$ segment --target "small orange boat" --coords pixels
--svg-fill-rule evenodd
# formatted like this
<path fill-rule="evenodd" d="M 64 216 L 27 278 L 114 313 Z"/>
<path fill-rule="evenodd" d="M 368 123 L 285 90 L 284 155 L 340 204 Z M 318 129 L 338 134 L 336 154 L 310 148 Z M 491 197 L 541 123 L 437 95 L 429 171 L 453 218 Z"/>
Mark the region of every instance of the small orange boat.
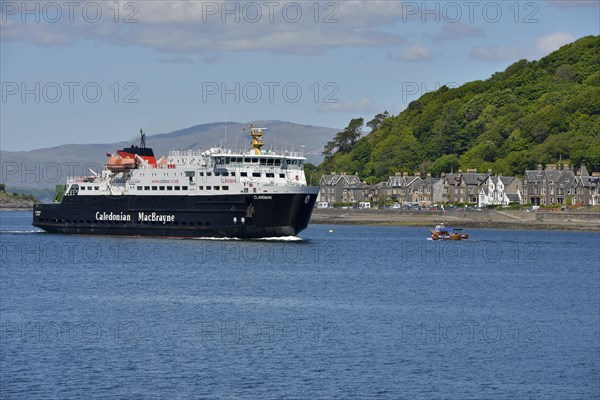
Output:
<path fill-rule="evenodd" d="M 431 230 L 431 240 L 466 240 L 469 238 L 469 234 L 463 233 L 463 230 L 459 228 L 453 228 L 445 227 L 443 223 L 436 226 L 435 229 Z"/>

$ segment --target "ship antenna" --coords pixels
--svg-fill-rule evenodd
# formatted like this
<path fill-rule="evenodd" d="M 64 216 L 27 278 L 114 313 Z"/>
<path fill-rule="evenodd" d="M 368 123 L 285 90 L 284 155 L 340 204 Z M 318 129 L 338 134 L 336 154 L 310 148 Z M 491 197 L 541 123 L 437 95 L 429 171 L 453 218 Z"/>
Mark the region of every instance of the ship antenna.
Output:
<path fill-rule="evenodd" d="M 140 129 L 140 133 L 141 137 L 140 142 L 140 148 L 145 148 L 145 135 L 142 130 L 143 129 Z"/>

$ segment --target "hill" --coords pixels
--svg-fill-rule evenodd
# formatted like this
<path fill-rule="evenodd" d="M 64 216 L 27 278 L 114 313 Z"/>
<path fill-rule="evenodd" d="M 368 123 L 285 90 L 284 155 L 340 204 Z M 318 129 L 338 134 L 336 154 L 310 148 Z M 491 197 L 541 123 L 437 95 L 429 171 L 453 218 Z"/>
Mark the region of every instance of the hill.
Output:
<path fill-rule="evenodd" d="M 1 180 L 10 190 L 22 193 L 31 193 L 31 189 L 53 189 L 56 184 L 64 184 L 67 175 L 88 175 L 90 167 L 97 171 L 106 163 L 106 153 L 114 153 L 119 149 L 139 142 L 139 138 L 132 135 L 132 139 L 124 142 L 101 144 L 69 144 L 51 148 L 46 148 L 20 152 L 1 151 Z M 249 148 L 249 140 L 247 131 L 241 131 L 248 124 L 235 122 L 219 123 L 198 125 L 169 133 L 147 136 L 146 141 L 147 146 L 152 148 L 157 156 L 167 155 L 169 150 L 176 149 L 184 150 L 214 147 L 226 141 L 227 147 Z M 290 122 L 269 120 L 251 122 L 256 126 L 269 128 L 264 137 L 266 143 L 265 148 L 284 149 L 300 148 L 301 144 L 305 146 L 305 154 L 309 161 L 318 163 L 322 160 L 321 150 L 327 139 L 338 130 L 329 128 L 295 124 Z M 48 195 L 44 192 L 42 197 Z"/>
<path fill-rule="evenodd" d="M 600 170 L 600 52 L 600 36 L 588 36 L 567 45 L 537 61 L 520 60 L 484 81 L 474 81 L 453 89 L 444 86 L 413 101 L 401 114 L 378 120 L 372 132 L 349 146 L 329 142 L 328 154 L 317 173 L 339 172 L 356 173 L 369 182 L 379 181 L 396 172 L 430 172 L 435 176 L 453 170 L 473 168 L 505 175 L 522 175 L 525 170 L 560 161 L 578 166 L 583 163 L 591 170 Z"/>

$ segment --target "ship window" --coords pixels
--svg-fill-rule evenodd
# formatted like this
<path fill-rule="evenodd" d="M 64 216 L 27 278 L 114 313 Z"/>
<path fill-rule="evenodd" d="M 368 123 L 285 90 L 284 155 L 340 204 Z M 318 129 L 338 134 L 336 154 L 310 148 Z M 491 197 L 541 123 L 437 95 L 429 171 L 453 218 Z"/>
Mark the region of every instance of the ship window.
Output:
<path fill-rule="evenodd" d="M 266 177 L 268 178 L 272 178 L 274 177 L 274 173 L 266 173 Z"/>
<path fill-rule="evenodd" d="M 281 165 L 281 161 L 280 159 L 276 159 L 275 162 L 275 166 L 279 166 Z"/>
<path fill-rule="evenodd" d="M 157 186 L 152 186 L 152 190 L 157 190 Z"/>
<path fill-rule="evenodd" d="M 199 190 L 203 190 L 203 186 L 199 186 L 198 188 Z"/>
<path fill-rule="evenodd" d="M 173 190 L 173 187 L 171 186 L 167 186 L 166 189 L 170 191 L 171 190 Z"/>
<path fill-rule="evenodd" d="M 222 172 L 222 174 L 220 175 L 225 176 L 229 176 L 229 172 Z"/>
<path fill-rule="evenodd" d="M 260 161 L 260 165 L 266 165 L 267 163 L 266 159 L 265 158 L 261 158 Z"/>
<path fill-rule="evenodd" d="M 258 158 L 252 158 L 252 161 L 250 162 L 254 163 L 258 163 Z"/>
<path fill-rule="evenodd" d="M 220 190 L 220 187 L 219 186 L 215 186 L 214 185 L 213 190 Z"/>
<path fill-rule="evenodd" d="M 188 190 L 188 186 L 182 186 L 182 190 Z"/>
<path fill-rule="evenodd" d="M 242 177 L 247 177 L 247 172 L 241 172 L 240 175 Z"/>
<path fill-rule="evenodd" d="M 174 190 L 180 190 L 180 186 L 176 186 L 175 185 Z"/>
<path fill-rule="evenodd" d="M 220 172 L 216 171 L 215 174 L 215 176 L 219 176 L 222 174 Z"/>
<path fill-rule="evenodd" d="M 211 176 L 213 174 L 211 172 L 207 172 L 207 176 Z"/>
<path fill-rule="evenodd" d="M 259 172 L 256 172 L 252 173 L 252 176 L 255 177 L 260 177 L 261 175 L 261 173 Z"/>
<path fill-rule="evenodd" d="M 99 188 L 100 187 L 96 186 L 95 185 L 94 190 L 99 190 Z"/>
<path fill-rule="evenodd" d="M 142 189 L 143 191 L 143 187 L 141 186 L 137 186 L 137 190 L 141 191 Z"/>
<path fill-rule="evenodd" d="M 206 186 L 206 190 L 211 190 L 211 186 Z"/>
<path fill-rule="evenodd" d="M 285 178 L 285 174 L 279 174 L 280 179 L 281 178 Z"/>
<path fill-rule="evenodd" d="M 274 159 L 270 158 L 268 159 L 267 160 L 267 165 L 272 166 L 274 163 Z"/>
<path fill-rule="evenodd" d="M 204 172 L 199 172 L 199 176 L 204 176 Z"/>
<path fill-rule="evenodd" d="M 222 189 L 225 190 L 229 190 L 229 186 L 223 186 Z"/>
<path fill-rule="evenodd" d="M 232 177 L 235 177 L 236 175 L 236 173 L 234 172 L 232 172 L 230 173 Z"/>
<path fill-rule="evenodd" d="M 81 190 L 85 190 L 86 188 L 87 187 L 83 186 L 82 185 Z"/>
<path fill-rule="evenodd" d="M 150 190 L 150 186 L 146 186 L 145 185 L 144 190 Z"/>
<path fill-rule="evenodd" d="M 165 187 L 163 186 L 159 186 L 159 190 L 165 190 Z"/>

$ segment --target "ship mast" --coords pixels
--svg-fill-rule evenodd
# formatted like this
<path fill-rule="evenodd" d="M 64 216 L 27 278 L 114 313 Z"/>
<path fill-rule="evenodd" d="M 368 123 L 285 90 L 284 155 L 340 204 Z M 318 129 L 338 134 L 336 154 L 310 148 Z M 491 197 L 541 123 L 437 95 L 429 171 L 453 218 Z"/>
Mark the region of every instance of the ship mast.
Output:
<path fill-rule="evenodd" d="M 142 130 L 143 129 L 140 129 L 140 133 L 141 137 L 140 142 L 140 148 L 144 148 L 146 147 L 145 140 L 145 135 Z"/>
<path fill-rule="evenodd" d="M 252 146 L 254 154 L 258 155 L 262 154 L 261 149 L 261 147 L 265 144 L 262 138 L 262 131 L 268 128 L 254 128 L 251 124 L 250 126 L 250 134 L 252 138 Z"/>

